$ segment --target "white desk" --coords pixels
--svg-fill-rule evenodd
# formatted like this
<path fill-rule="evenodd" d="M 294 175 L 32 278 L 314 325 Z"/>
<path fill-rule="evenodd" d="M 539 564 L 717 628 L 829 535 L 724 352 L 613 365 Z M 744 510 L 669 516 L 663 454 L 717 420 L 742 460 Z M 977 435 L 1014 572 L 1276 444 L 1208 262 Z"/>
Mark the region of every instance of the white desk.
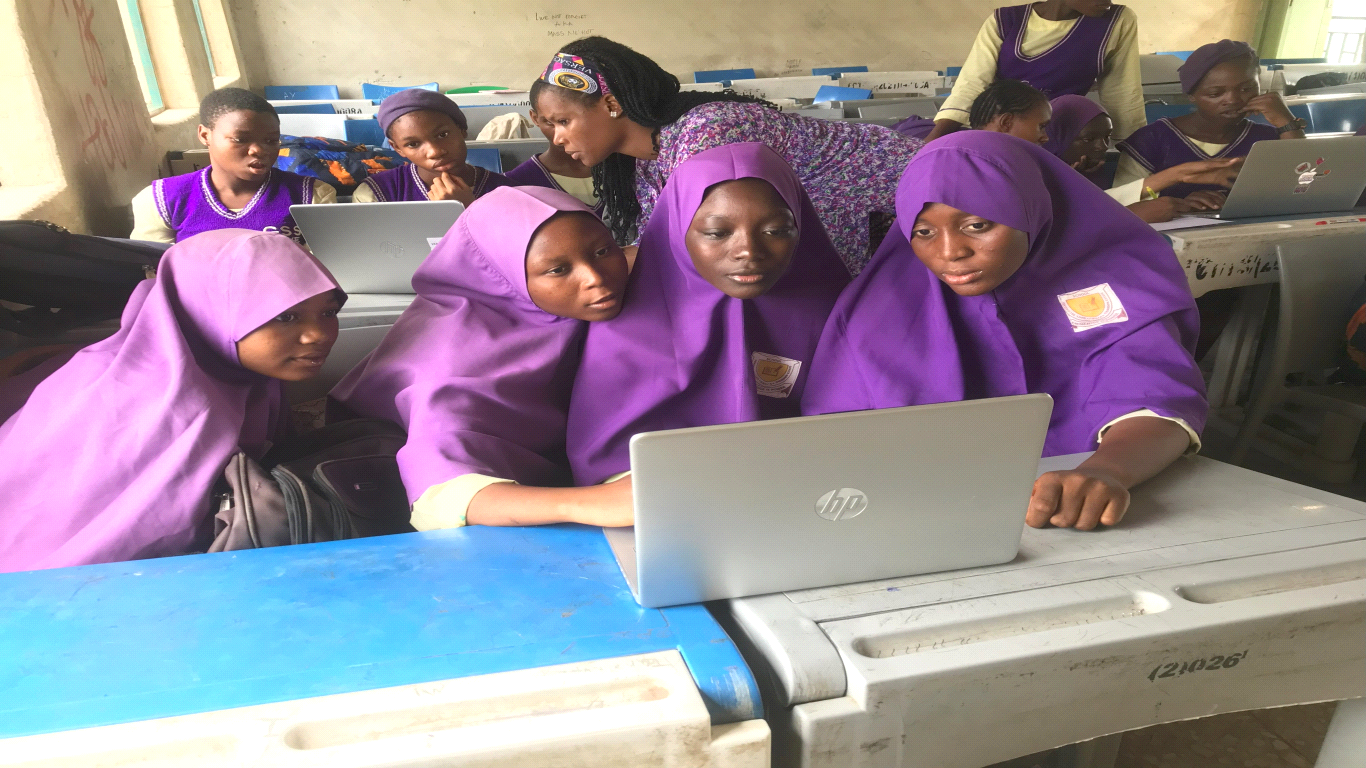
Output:
<path fill-rule="evenodd" d="M 1249 709 L 1361 697 L 1366 683 L 1366 504 L 1198 457 L 1188 457 L 1134 492 L 1132 507 L 1121 527 L 1093 532 L 1026 529 L 1019 558 L 1004 565 L 727 601 L 716 608 L 759 680 L 774 737 L 775 766 L 829 767 L 970 768 L 1154 724 Z M 1081 460 L 1081 455 L 1051 460 L 1065 466 Z"/>
<path fill-rule="evenodd" d="M 1321 215 L 1287 220 L 1224 224 L 1165 232 L 1187 275 L 1193 295 L 1200 296 L 1208 291 L 1262 284 L 1274 284 L 1280 280 L 1276 252 L 1277 245 L 1349 231 L 1358 231 L 1366 238 L 1366 210 L 1360 210 L 1351 215 Z"/>

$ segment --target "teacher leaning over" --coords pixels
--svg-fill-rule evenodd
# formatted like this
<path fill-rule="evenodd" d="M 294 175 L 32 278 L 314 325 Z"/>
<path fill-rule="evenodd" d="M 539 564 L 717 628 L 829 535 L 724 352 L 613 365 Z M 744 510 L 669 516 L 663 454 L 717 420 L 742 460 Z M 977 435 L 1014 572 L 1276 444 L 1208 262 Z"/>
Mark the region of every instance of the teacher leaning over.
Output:
<path fill-rule="evenodd" d="M 679 81 L 649 58 L 604 37 L 589 37 L 568 44 L 557 54 L 532 89 L 531 102 L 539 116 L 554 128 L 553 141 L 582 163 L 592 166 L 597 194 L 606 204 L 604 216 L 619 241 L 647 224 L 658 196 L 674 169 L 695 154 L 720 146 L 745 142 L 761 142 L 779 153 L 796 171 L 836 249 L 851 272 L 858 273 L 895 218 L 895 194 L 901 174 L 922 143 L 880 126 L 807 118 L 786 114 L 756 98 L 721 92 L 681 92 Z"/>

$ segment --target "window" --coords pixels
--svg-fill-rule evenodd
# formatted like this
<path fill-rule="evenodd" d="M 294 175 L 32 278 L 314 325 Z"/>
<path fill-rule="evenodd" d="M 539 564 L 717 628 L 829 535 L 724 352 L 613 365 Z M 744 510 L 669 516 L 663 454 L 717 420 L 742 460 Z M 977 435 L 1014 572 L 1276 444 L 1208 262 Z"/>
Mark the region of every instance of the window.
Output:
<path fill-rule="evenodd" d="M 1350 17 L 1332 17 L 1329 26 L 1325 54 L 1329 64 L 1351 64 L 1362 63 L 1366 58 L 1363 54 L 1363 41 L 1366 41 L 1366 16 L 1354 18 Z"/>
<path fill-rule="evenodd" d="M 208 34 L 205 25 L 204 17 L 201 7 L 200 0 L 193 0 L 193 6 L 204 49 L 206 54 L 212 77 L 217 77 L 218 73 L 214 60 L 214 56 L 211 48 Z"/>
<path fill-rule="evenodd" d="M 121 0 L 118 5 L 133 56 L 133 62 L 148 110 L 154 113 L 162 111 L 164 107 L 148 45 L 137 0 Z"/>

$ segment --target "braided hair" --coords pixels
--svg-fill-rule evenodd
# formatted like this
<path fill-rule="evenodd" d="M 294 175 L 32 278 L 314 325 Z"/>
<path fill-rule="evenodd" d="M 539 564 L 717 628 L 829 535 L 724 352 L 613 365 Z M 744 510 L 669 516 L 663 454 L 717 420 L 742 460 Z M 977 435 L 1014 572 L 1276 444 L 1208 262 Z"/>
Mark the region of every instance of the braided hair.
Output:
<path fill-rule="evenodd" d="M 1046 95 L 1025 82 L 1011 79 L 998 79 L 993 82 L 976 97 L 971 106 L 969 117 L 969 124 L 972 129 L 982 129 L 998 117 L 1005 114 L 1022 115 L 1049 101 Z"/>
<path fill-rule="evenodd" d="M 657 151 L 659 129 L 674 122 L 698 105 L 719 101 L 763 104 L 777 109 L 764 100 L 731 92 L 682 92 L 678 79 L 649 58 L 624 45 L 600 36 L 592 36 L 569 43 L 559 51 L 582 58 L 606 78 L 611 93 L 620 103 L 627 118 L 640 125 L 653 129 Z M 618 242 L 628 242 L 641 210 L 635 188 L 635 158 L 615 153 L 592 169 L 595 193 L 605 204 L 604 217 Z M 559 95 L 587 107 L 595 104 L 603 97 L 599 94 L 586 94 L 558 87 L 539 80 L 531 87 L 530 100 L 534 107 L 538 95 L 548 88 L 556 88 Z"/>

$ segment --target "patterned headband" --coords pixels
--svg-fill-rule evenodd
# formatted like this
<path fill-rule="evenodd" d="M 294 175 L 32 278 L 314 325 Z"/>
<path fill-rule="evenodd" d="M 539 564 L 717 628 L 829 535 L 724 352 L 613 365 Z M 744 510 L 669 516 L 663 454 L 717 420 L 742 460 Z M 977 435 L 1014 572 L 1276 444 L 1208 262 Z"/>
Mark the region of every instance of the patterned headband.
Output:
<path fill-rule="evenodd" d="M 561 52 L 557 53 L 540 77 L 542 81 L 570 90 L 590 95 L 601 92 L 604 96 L 611 93 L 605 78 L 580 57 Z"/>

